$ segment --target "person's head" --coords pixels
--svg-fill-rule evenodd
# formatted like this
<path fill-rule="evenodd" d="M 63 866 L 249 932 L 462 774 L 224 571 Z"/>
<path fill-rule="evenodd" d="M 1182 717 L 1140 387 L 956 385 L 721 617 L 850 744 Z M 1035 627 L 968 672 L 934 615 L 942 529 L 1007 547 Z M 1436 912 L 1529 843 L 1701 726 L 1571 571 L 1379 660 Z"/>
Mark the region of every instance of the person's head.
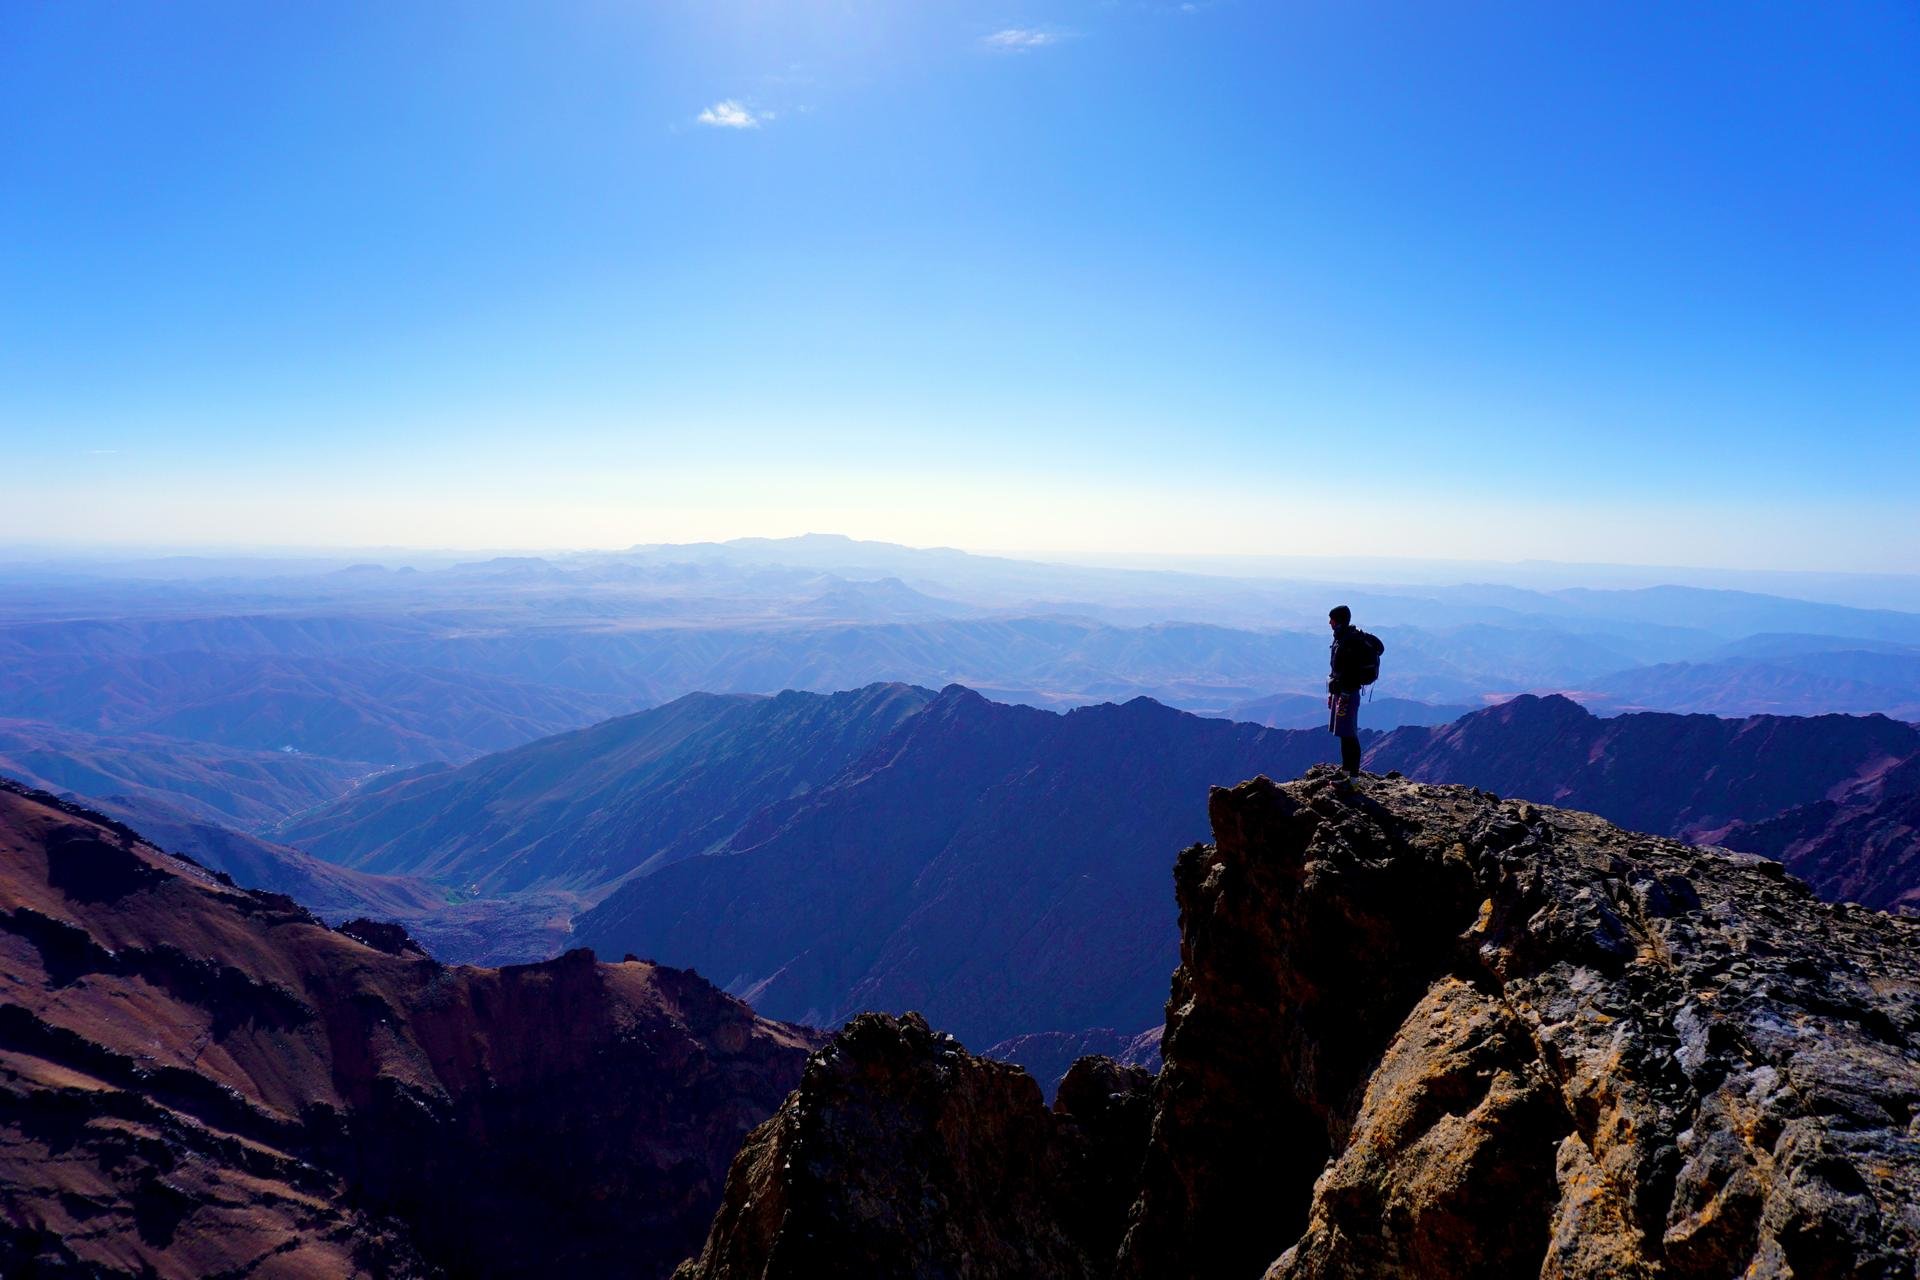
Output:
<path fill-rule="evenodd" d="M 1350 624 L 1351 616 L 1351 609 L 1344 604 L 1333 608 L 1328 614 L 1330 627 L 1337 630 Z"/>

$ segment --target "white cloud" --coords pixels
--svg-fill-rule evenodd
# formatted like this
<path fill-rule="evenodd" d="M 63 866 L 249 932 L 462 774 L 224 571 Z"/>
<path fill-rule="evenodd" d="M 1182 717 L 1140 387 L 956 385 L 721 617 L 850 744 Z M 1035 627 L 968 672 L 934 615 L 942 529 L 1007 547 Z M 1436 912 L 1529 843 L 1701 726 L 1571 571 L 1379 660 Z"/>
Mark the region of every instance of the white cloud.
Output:
<path fill-rule="evenodd" d="M 727 99 L 718 102 L 700 112 L 696 118 L 699 123 L 713 127 L 736 129 L 757 128 L 764 122 L 774 118 L 772 112 L 756 113 L 737 99 Z"/>
<path fill-rule="evenodd" d="M 1026 52 L 1058 43 L 1064 38 L 1060 33 L 1036 28 L 1015 28 L 1004 28 L 982 38 L 982 43 L 992 50 L 1003 52 Z"/>

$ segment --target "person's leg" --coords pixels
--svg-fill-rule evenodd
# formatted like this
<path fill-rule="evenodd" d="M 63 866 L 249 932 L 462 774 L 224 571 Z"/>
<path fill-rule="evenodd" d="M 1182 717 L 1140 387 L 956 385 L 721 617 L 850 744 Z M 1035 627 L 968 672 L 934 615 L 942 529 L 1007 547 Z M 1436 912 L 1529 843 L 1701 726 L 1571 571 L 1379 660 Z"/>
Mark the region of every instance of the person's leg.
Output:
<path fill-rule="evenodd" d="M 1334 729 L 1341 743 L 1342 766 L 1350 775 L 1358 775 L 1361 755 L 1357 725 L 1359 697 L 1357 693 L 1347 693 L 1337 696 L 1334 723 Z"/>

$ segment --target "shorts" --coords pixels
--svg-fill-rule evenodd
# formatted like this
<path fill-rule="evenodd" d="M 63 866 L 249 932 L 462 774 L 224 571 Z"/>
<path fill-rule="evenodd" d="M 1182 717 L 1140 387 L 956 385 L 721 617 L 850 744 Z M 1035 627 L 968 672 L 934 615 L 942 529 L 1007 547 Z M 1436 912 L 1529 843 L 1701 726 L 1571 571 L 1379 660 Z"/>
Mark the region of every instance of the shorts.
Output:
<path fill-rule="evenodd" d="M 1361 696 L 1358 692 L 1332 695 L 1334 702 L 1329 727 L 1331 732 L 1340 737 L 1358 737 L 1358 712 Z"/>

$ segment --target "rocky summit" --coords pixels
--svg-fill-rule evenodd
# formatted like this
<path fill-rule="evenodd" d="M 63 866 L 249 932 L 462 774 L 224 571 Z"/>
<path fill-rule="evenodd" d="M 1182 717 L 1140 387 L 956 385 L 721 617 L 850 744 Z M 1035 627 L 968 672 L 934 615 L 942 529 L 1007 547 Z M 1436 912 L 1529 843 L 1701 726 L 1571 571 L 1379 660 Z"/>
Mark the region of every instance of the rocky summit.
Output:
<path fill-rule="evenodd" d="M 1182 936 L 1157 1079 L 1090 1058 L 1070 1072 L 1050 1113 L 1026 1078 L 970 1054 L 917 1019 L 859 1018 L 811 1062 L 799 1089 L 742 1149 L 704 1250 L 681 1280 L 812 1275 L 1300 1280 L 1406 1277 L 1778 1278 L 1914 1277 L 1920 1256 L 1920 925 L 1858 908 L 1825 904 L 1770 860 L 1626 832 L 1589 815 L 1394 777 L 1352 780 L 1321 769 L 1290 785 L 1259 779 L 1211 795 L 1214 842 L 1181 853 L 1175 872 Z"/>
<path fill-rule="evenodd" d="M 796 1084 L 818 1033 L 766 1021 L 691 972 L 643 963 L 599 964 L 584 950 L 541 964 L 486 969 L 440 965 L 394 925 L 355 920 L 335 931 L 283 896 L 252 891 L 153 847 L 124 825 L 45 795 L 0 783 L 0 1276 L 661 1276 L 699 1246 L 738 1143 Z"/>
<path fill-rule="evenodd" d="M 1083 1058 L 1063 1081 L 1053 1110 L 1046 1109 L 1034 1079 L 1017 1067 L 969 1054 L 949 1035 L 934 1031 L 917 1015 L 864 1014 L 852 1020 L 827 1048 L 810 1060 L 802 1085 L 742 1149 L 704 1252 L 677 1271 L 675 1280 L 718 1280 L 723 1277 L 805 1280 L 828 1276 L 1057 1276 L 1091 1280 L 1119 1242 L 1146 1133 L 1149 1073 L 1102 1058 Z"/>

